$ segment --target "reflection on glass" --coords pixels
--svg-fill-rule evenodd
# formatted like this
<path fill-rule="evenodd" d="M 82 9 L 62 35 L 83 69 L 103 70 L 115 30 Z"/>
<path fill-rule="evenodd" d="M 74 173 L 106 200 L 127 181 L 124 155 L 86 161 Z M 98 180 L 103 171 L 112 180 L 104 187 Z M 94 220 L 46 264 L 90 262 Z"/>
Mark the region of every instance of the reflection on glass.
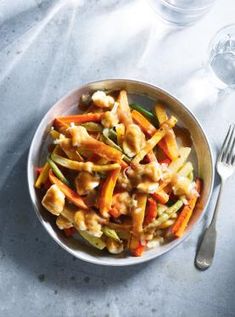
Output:
<path fill-rule="evenodd" d="M 208 12 L 215 0 L 149 0 L 149 2 L 152 7 L 165 21 L 181 26 L 192 24 L 194 23 L 204 15 Z"/>
<path fill-rule="evenodd" d="M 222 88 L 230 87 L 231 88 L 235 88 L 235 24 L 226 26 L 220 30 L 218 32 L 212 40 L 209 49 L 209 69 L 211 70 L 213 77 L 215 83 Z"/>

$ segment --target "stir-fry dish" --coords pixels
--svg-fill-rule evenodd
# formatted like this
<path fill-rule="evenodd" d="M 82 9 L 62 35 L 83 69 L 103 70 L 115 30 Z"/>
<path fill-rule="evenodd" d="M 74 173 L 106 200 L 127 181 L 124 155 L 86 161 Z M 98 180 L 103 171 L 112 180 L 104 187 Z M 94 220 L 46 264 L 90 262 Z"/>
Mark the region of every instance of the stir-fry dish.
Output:
<path fill-rule="evenodd" d="M 79 110 L 78 114 L 56 117 L 50 130 L 51 144 L 48 149 L 48 157 L 43 167 L 37 169 L 38 176 L 34 185 L 42 195 L 42 205 L 55 216 L 56 225 L 69 238 L 77 238 L 77 234 L 92 246 L 100 250 L 107 249 L 109 253 L 116 254 L 124 252 L 129 253 L 134 256 L 141 256 L 145 250 L 155 247 L 182 236 L 193 213 L 201 188 L 201 181 L 194 177 L 193 163 L 188 160 L 191 148 L 178 139 L 176 131 L 177 118 L 169 114 L 165 105 L 158 101 L 151 112 L 138 104 L 129 104 L 126 90 L 120 91 L 96 91 L 88 95 L 82 95 L 78 106 Z"/>

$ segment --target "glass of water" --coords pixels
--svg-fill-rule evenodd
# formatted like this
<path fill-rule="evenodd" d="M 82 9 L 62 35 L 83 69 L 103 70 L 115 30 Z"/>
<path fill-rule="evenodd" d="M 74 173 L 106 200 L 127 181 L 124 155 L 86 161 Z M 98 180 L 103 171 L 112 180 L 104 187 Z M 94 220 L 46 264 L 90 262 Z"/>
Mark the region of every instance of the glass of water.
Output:
<path fill-rule="evenodd" d="M 215 84 L 220 88 L 227 88 L 225 87 L 235 88 L 235 24 L 231 24 L 226 26 L 219 30 L 215 36 L 212 40 L 209 46 L 209 68 L 211 75 L 212 73 L 212 78 Z"/>
<path fill-rule="evenodd" d="M 152 7 L 165 21 L 181 26 L 193 24 L 205 14 L 207 13 L 215 1 L 216 0 L 149 0 L 149 2 Z"/>

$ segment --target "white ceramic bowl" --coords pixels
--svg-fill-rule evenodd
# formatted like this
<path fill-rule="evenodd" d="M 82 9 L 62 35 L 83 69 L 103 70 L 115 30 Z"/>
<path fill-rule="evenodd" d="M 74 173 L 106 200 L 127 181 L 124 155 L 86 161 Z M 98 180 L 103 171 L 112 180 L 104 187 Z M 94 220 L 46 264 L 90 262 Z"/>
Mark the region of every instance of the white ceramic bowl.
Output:
<path fill-rule="evenodd" d="M 96 264 L 112 266 L 123 266 L 136 264 L 150 260 L 159 256 L 169 251 L 175 247 L 185 239 L 189 235 L 193 228 L 199 221 L 204 214 L 210 198 L 214 179 L 214 174 L 212 154 L 207 138 L 201 126 L 195 117 L 183 104 L 168 93 L 157 87 L 146 83 L 129 80 L 124 80 L 120 79 L 116 80 L 111 79 L 87 84 L 79 88 L 74 90 L 56 103 L 46 114 L 38 127 L 31 144 L 28 159 L 28 179 L 29 191 L 35 211 L 41 223 L 53 239 L 62 247 L 74 256 L 82 260 Z M 200 198 L 200 202 L 193 214 L 184 236 L 160 247 L 154 248 L 146 251 L 142 257 L 122 256 L 117 256 L 111 255 L 104 251 L 99 251 L 81 241 L 67 238 L 64 235 L 55 225 L 55 218 L 47 211 L 42 207 L 40 199 L 37 192 L 34 187 L 35 177 L 36 179 L 35 167 L 41 165 L 45 162 L 46 152 L 45 145 L 48 139 L 47 135 L 54 118 L 62 115 L 77 112 L 77 107 L 80 96 L 85 93 L 102 89 L 126 89 L 130 100 L 151 108 L 156 100 L 160 100 L 166 104 L 170 112 L 178 118 L 180 125 L 189 130 L 193 141 L 194 149 L 192 158 L 197 167 L 197 173 L 199 177 L 203 179 L 203 189 Z"/>

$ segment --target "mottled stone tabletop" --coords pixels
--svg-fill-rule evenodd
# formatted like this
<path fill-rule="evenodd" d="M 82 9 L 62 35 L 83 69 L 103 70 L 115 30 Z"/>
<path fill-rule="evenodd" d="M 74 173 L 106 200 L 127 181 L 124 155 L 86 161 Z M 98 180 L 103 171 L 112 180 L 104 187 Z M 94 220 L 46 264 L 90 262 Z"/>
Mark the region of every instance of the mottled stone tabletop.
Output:
<path fill-rule="evenodd" d="M 223 205 L 218 221 L 218 238 L 216 256 L 213 265 L 208 271 L 200 272 L 194 267 L 194 258 L 197 241 L 213 209 L 218 188 L 218 178 L 207 215 L 184 243 L 160 258 L 137 266 L 120 268 L 101 267 L 81 262 L 65 252 L 50 238 L 39 222 L 32 208 L 28 193 L 26 178 L 26 161 L 31 139 L 40 120 L 52 104 L 71 89 L 89 81 L 108 78 L 131 78 L 150 82 L 164 88 L 185 102 L 198 117 L 207 133 L 215 155 L 218 150 L 229 123 L 235 120 L 235 92 L 219 93 L 205 79 L 202 69 L 207 57 L 207 47 L 212 36 L 221 27 L 235 21 L 235 0 L 218 0 L 210 12 L 201 20 L 191 27 L 180 29 L 172 28 L 162 23 L 148 6 L 147 1 L 123 0 L 50 0 L 0 0 L 0 161 L 1 165 L 0 182 L 0 317 L 18 316 L 65 316 L 130 317 L 134 316 L 225 317 L 235 316 L 235 212 L 234 177 L 229 180 L 224 194 Z"/>

